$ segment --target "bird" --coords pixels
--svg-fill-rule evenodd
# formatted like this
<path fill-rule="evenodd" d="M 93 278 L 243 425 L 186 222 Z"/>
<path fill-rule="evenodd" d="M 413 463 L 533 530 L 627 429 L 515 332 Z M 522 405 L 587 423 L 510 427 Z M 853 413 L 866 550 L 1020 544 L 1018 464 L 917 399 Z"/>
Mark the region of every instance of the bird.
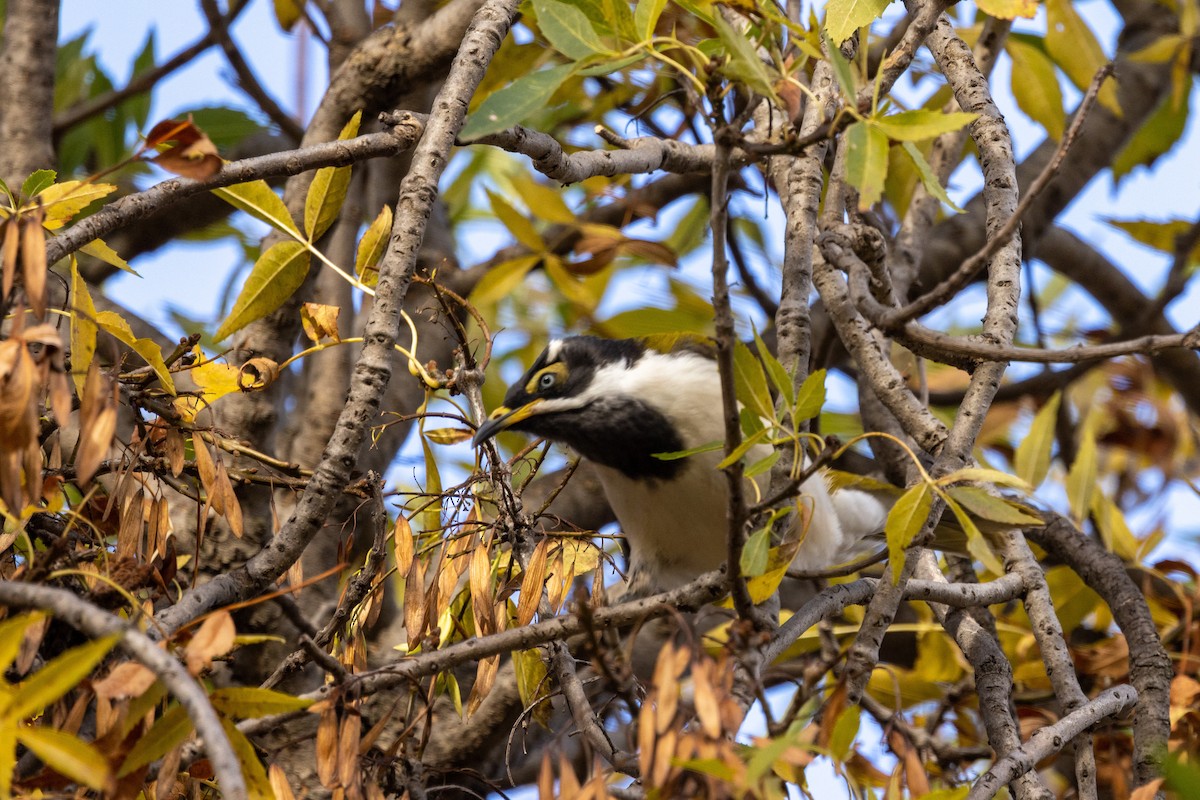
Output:
<path fill-rule="evenodd" d="M 725 454 L 704 445 L 724 441 L 723 401 L 713 342 L 699 337 L 658 337 L 614 339 L 580 335 L 552 339 L 522 377 L 507 389 L 503 402 L 477 428 L 472 442 L 477 446 L 504 430 L 528 433 L 565 445 L 595 465 L 601 486 L 629 546 L 628 586 L 638 595 L 677 588 L 718 567 L 726 560 L 729 492 L 727 478 L 717 466 Z M 799 487 L 800 502 L 808 513 L 794 515 L 805 531 L 790 569 L 811 574 L 848 561 L 863 553 L 864 542 L 883 531 L 890 504 L 869 492 L 848 488 L 831 491 L 827 474 L 819 470 Z M 769 445 L 759 445 L 749 453 L 751 462 L 769 454 Z M 681 459 L 661 456 L 699 450 Z"/>

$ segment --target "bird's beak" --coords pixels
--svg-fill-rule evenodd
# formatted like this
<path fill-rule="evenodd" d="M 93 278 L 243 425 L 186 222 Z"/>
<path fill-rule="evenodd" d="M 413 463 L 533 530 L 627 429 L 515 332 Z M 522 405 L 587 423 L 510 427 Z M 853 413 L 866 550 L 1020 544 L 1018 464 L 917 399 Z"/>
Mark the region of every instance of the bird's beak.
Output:
<path fill-rule="evenodd" d="M 513 409 L 503 406 L 497 407 L 483 424 L 479 426 L 472 440 L 473 446 L 477 446 L 504 430 L 536 413 L 537 406 L 543 401 L 539 398 Z"/>

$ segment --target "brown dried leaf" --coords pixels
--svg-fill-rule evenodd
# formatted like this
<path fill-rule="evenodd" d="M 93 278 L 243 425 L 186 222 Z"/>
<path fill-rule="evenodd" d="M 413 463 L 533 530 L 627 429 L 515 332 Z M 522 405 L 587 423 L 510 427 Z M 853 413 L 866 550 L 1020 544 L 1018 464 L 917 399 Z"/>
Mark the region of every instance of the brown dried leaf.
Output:
<path fill-rule="evenodd" d="M 491 574 L 491 561 L 488 548 L 481 542 L 472 552 L 469 570 L 469 584 L 476 630 L 476 635 L 483 636 L 493 632 L 494 615 L 492 607 L 494 601 Z"/>
<path fill-rule="evenodd" d="M 425 621 L 427 617 L 425 583 L 426 564 L 421 559 L 414 559 L 411 564 L 406 577 L 404 604 L 404 616 L 409 650 L 415 648 L 419 643 L 425 631 Z"/>
<path fill-rule="evenodd" d="M 316 753 L 318 778 L 322 785 L 328 788 L 335 788 L 337 774 L 338 722 L 335 709 L 331 706 L 322 711 L 316 735 Z"/>
<path fill-rule="evenodd" d="M 119 700 L 141 696 L 154 684 L 157 678 L 154 672 L 137 662 L 130 661 L 119 664 L 110 671 L 106 677 L 94 683 L 93 688 L 97 696 L 112 700 Z"/>
<path fill-rule="evenodd" d="M 170 750 L 164 758 L 159 768 L 159 772 L 155 784 L 155 797 L 162 798 L 171 798 L 183 793 L 177 793 L 176 788 L 179 783 L 178 779 L 183 747 L 182 743 Z"/>
<path fill-rule="evenodd" d="M 127 502 L 123 503 L 120 515 L 116 551 L 116 557 L 134 559 L 140 555 L 144 527 L 144 512 L 145 500 L 144 491 L 139 488 Z"/>
<path fill-rule="evenodd" d="M 478 662 L 476 679 L 471 689 L 466 707 L 466 717 L 473 715 L 491 690 L 497 677 L 499 664 L 499 656 L 493 656 L 482 660 Z"/>
<path fill-rule="evenodd" d="M 538 607 L 546 577 L 548 551 L 550 542 L 549 538 L 543 538 L 536 546 L 523 575 L 517 612 L 518 626 L 522 627 L 530 623 Z"/>
<path fill-rule="evenodd" d="M 241 391 L 245 393 L 263 390 L 272 384 L 278 378 L 280 370 L 277 362 L 265 357 L 251 358 L 241 366 L 237 375 L 237 382 Z"/>
<path fill-rule="evenodd" d="M 362 722 L 361 715 L 355 710 L 347 708 L 344 712 L 339 731 L 338 752 L 338 781 L 342 787 L 349 789 L 358 786 L 360 780 L 359 757 L 358 756 Z"/>
<path fill-rule="evenodd" d="M 315 343 L 319 343 L 324 338 L 329 338 L 339 342 L 338 320 L 340 313 L 340 307 L 330 305 L 306 302 L 301 309 L 301 320 L 304 333 Z"/>
<path fill-rule="evenodd" d="M 544 753 L 541 763 L 537 783 L 539 800 L 559 800 L 554 790 L 554 780 L 553 767 L 550 758 L 550 753 L 548 748 Z"/>
<path fill-rule="evenodd" d="M 655 712 L 652 704 L 656 701 L 657 690 L 654 690 L 644 701 L 639 712 L 637 735 L 638 754 L 640 773 L 644 776 L 650 775 L 653 768 L 656 736 L 654 720 Z"/>
<path fill-rule="evenodd" d="M 185 442 L 181 431 L 173 427 L 166 427 L 163 443 L 163 449 L 172 475 L 177 478 L 183 471 L 185 464 Z"/>
<path fill-rule="evenodd" d="M 223 461 L 218 461 L 216 467 L 217 475 L 216 479 L 217 489 L 221 495 L 221 509 L 232 532 L 238 539 L 242 538 L 244 530 L 242 510 Z"/>
<path fill-rule="evenodd" d="M 95 473 L 107 453 L 116 430 L 117 416 L 117 386 L 102 373 L 94 360 L 89 367 L 81 400 L 80 419 L 81 434 L 76 457 L 76 479 L 81 484 L 86 484 Z"/>
<path fill-rule="evenodd" d="M 667 732 L 655 742 L 654 765 L 653 770 L 650 774 L 650 786 L 662 786 L 670 776 L 673 765 L 673 758 L 679 738 L 679 732 L 673 729 Z"/>
<path fill-rule="evenodd" d="M 220 494 L 217 487 L 217 475 L 216 466 L 206 444 L 199 435 L 193 434 L 192 438 L 196 464 L 201 483 L 205 491 L 210 505 L 220 513 L 222 512 L 222 507 L 218 505 L 223 498 L 216 496 Z"/>
<path fill-rule="evenodd" d="M 231 614 L 227 611 L 220 610 L 207 617 L 185 648 L 185 658 L 189 672 L 194 675 L 198 675 L 211 664 L 212 660 L 229 652 L 235 644 L 236 630 Z"/>
<path fill-rule="evenodd" d="M 276 800 L 295 800 L 295 796 L 291 789 L 284 771 L 278 764 L 272 763 L 268 769 L 268 779 Z"/>
<path fill-rule="evenodd" d="M 178 175 L 196 180 L 205 180 L 221 170 L 223 163 L 215 146 L 206 134 L 189 119 L 188 121 L 168 120 L 158 122 L 146 136 L 146 147 L 155 149 L 166 147 L 156 157 L 149 159 L 164 169 Z"/>
<path fill-rule="evenodd" d="M 402 574 L 407 574 L 411 566 L 415 553 L 415 539 L 409 520 L 401 514 L 396 521 L 394 535 L 395 558 L 398 572 Z"/>
<path fill-rule="evenodd" d="M 577 797 L 581 788 L 576 774 L 573 767 L 564 754 L 560 752 L 559 757 L 560 795 L 564 800 Z"/>
<path fill-rule="evenodd" d="M 721 737 L 722 729 L 720 705 L 712 676 L 714 663 L 708 659 L 702 659 L 694 665 L 692 670 L 693 700 L 698 719 L 705 734 L 714 740 Z"/>
<path fill-rule="evenodd" d="M 20 256 L 25 293 L 30 303 L 36 319 L 43 320 L 47 311 L 46 290 L 47 264 L 46 259 L 46 234 L 42 224 L 44 217 L 44 210 L 40 207 L 21 217 L 21 241 Z"/>
<path fill-rule="evenodd" d="M 4 233 L 2 249 L 2 277 L 0 277 L 0 298 L 7 298 L 10 294 L 14 283 L 20 243 L 20 225 L 17 217 L 9 217 L 4 224 Z"/>

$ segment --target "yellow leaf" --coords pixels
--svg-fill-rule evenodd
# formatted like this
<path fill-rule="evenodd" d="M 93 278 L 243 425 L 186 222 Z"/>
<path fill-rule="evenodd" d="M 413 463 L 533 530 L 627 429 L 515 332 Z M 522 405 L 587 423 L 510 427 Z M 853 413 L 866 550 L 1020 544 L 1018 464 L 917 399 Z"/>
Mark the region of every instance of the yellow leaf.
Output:
<path fill-rule="evenodd" d="M 350 181 L 351 173 L 351 166 L 325 167 L 317 169 L 307 195 L 305 205 L 305 230 L 310 241 L 315 241 L 329 229 L 340 213 Z M 337 140 L 344 141 L 357 135 L 362 115 L 361 109 L 353 115 L 340 132 Z"/>
<path fill-rule="evenodd" d="M 361 282 L 370 287 L 375 287 L 378 279 L 378 265 L 386 248 L 392 227 L 393 215 L 391 207 L 385 205 L 366 231 L 359 243 L 356 255 L 355 266 L 355 274 Z"/>
<path fill-rule="evenodd" d="M 1098 417 L 1096 412 L 1091 412 L 1081 428 L 1079 445 L 1075 459 L 1068 473 L 1066 484 L 1069 506 L 1076 523 L 1082 523 L 1091 508 L 1098 478 L 1098 455 L 1095 436 Z"/>
<path fill-rule="evenodd" d="M 196 676 L 211 663 L 213 659 L 228 653 L 233 646 L 236 634 L 234 623 L 229 612 L 222 610 L 213 613 L 202 623 L 185 648 L 185 658 L 189 671 Z"/>
<path fill-rule="evenodd" d="M 284 693 L 257 687 L 228 687 L 216 689 L 208 697 L 213 706 L 222 716 L 232 719 L 254 718 L 300 710 L 309 707 L 314 701 L 297 697 Z"/>
<path fill-rule="evenodd" d="M 254 747 L 242 732 L 230 721 L 223 717 L 222 726 L 242 768 L 241 771 L 246 784 L 247 796 L 251 800 L 275 800 L 275 795 L 265 769 Z"/>
<path fill-rule="evenodd" d="M 275 244 L 259 257 L 246 281 L 228 317 L 224 320 L 213 337 L 219 341 L 280 307 L 303 283 L 309 269 L 309 255 L 302 243 L 294 241 L 283 241 Z"/>
<path fill-rule="evenodd" d="M 42 613 L 30 613 L 13 617 L 0 623 L 0 675 L 4 674 L 17 658 L 27 628 L 45 617 Z"/>
<path fill-rule="evenodd" d="M 101 239 L 96 239 L 91 242 L 82 246 L 81 251 L 98 259 L 110 265 L 132 274 L 140 276 L 121 256 Z"/>
<path fill-rule="evenodd" d="M 1038 487 L 1045 478 L 1049 468 L 1058 412 L 1061 400 L 1061 392 L 1055 392 L 1048 402 L 1038 411 L 1028 432 L 1016 450 L 1014 467 L 1017 475 L 1034 488 Z"/>
<path fill-rule="evenodd" d="M 207 359 L 197 345 L 195 349 L 198 364 L 187 372 L 199 390 L 201 396 L 182 396 L 175 399 L 175 406 L 188 422 L 193 421 L 198 413 L 221 397 L 239 391 L 238 376 L 239 370 L 231 365 Z"/>
<path fill-rule="evenodd" d="M 81 278 L 76 257 L 70 256 L 71 291 L 72 307 L 71 311 L 70 342 L 73 367 L 72 377 L 76 385 L 77 393 L 82 398 L 87 366 L 91 364 L 95 353 L 98 330 L 96 322 L 96 310 L 85 281 Z"/>
<path fill-rule="evenodd" d="M 928 518 L 932 503 L 933 496 L 928 485 L 922 482 L 908 489 L 898 500 L 889 512 L 885 525 L 885 532 L 887 541 L 893 581 L 898 581 L 905 562 L 905 551 L 919 532 Z"/>
<path fill-rule="evenodd" d="M 1011 20 L 1019 17 L 1024 18 L 1032 18 L 1036 15 L 1037 7 L 1037 0 L 978 0 L 977 5 L 980 10 L 989 15 L 998 19 Z"/>
<path fill-rule="evenodd" d="M 70 779 L 98 791 L 104 791 L 112 781 L 112 774 L 107 759 L 92 745 L 64 732 L 52 728 L 23 726 L 18 727 L 16 734 L 18 740 L 27 747 L 53 770 Z"/>
<path fill-rule="evenodd" d="M 12 702 L 7 711 L 8 719 L 24 719 L 34 715 L 78 685 L 107 654 L 120 639 L 120 635 L 111 635 L 67 650 L 58 656 L 33 675 L 17 685 Z"/>
<path fill-rule="evenodd" d="M 302 327 L 305 333 L 314 343 L 318 343 L 324 338 L 330 338 L 336 341 L 340 341 L 338 329 L 338 318 L 340 314 L 340 307 L 330 305 L 307 302 L 300 308 Z"/>
<path fill-rule="evenodd" d="M 146 361 L 158 378 L 164 390 L 172 395 L 176 394 L 174 382 L 157 343 L 150 339 L 136 337 L 128 323 L 114 311 L 103 311 L 94 315 L 100 327 L 131 348 Z"/>
<path fill-rule="evenodd" d="M 293 236 L 298 240 L 304 239 L 284 203 L 265 181 L 260 180 L 212 190 L 214 194 L 237 208 L 266 223 L 275 229 Z"/>
<path fill-rule="evenodd" d="M 91 203 L 108 195 L 117 190 L 117 186 L 104 183 L 86 183 L 76 180 L 51 185 L 39 193 L 38 197 L 45 210 L 43 225 L 47 230 L 55 230 L 62 227 L 69 220 Z"/>
<path fill-rule="evenodd" d="M 1102 491 L 1096 491 L 1092 497 L 1091 512 L 1105 546 L 1112 552 L 1127 562 L 1136 562 L 1140 544 L 1129 527 L 1124 515 L 1116 503 Z"/>
<path fill-rule="evenodd" d="M 487 190 L 493 212 L 500 221 L 505 226 L 518 242 L 535 252 L 542 252 L 546 250 L 545 242 L 532 223 L 503 198 L 494 192 Z"/>
<path fill-rule="evenodd" d="M 1091 29 L 1078 13 L 1072 0 L 1047 0 L 1047 31 L 1045 41 L 1047 50 L 1056 63 L 1060 66 L 1077 88 L 1082 91 L 1087 89 L 1096 73 L 1109 61 Z M 1101 87 L 1098 97 L 1099 103 L 1117 117 L 1123 116 L 1117 97 L 1115 81 L 1110 76 Z"/>

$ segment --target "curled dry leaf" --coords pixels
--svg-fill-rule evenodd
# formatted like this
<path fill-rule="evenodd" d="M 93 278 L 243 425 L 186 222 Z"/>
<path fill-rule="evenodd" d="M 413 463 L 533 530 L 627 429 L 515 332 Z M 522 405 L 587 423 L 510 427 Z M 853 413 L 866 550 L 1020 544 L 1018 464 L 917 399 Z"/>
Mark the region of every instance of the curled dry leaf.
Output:
<path fill-rule="evenodd" d="M 316 737 L 316 744 L 317 772 L 320 783 L 327 788 L 334 788 L 337 774 L 338 721 L 335 709 L 331 706 L 321 712 Z"/>
<path fill-rule="evenodd" d="M 116 429 L 117 416 L 118 388 L 108 377 L 102 374 L 97 364 L 93 362 L 89 367 L 80 408 L 80 424 L 81 432 L 76 460 L 76 479 L 81 484 L 86 484 L 94 474 L 107 453 Z"/>
<path fill-rule="evenodd" d="M 339 342 L 338 320 L 340 313 L 340 307 L 330 305 L 306 302 L 301 309 L 301 321 L 304 332 L 314 343 L 318 343 L 325 338 L 330 338 Z"/>
<path fill-rule="evenodd" d="M 198 675 L 212 663 L 213 659 L 225 655 L 233 648 L 236 636 L 236 629 L 230 613 L 223 610 L 214 613 L 205 619 L 185 648 L 184 654 L 189 672 L 194 675 Z"/>
<path fill-rule="evenodd" d="M 206 134 L 193 123 L 190 118 L 186 121 L 176 120 L 167 120 L 157 123 L 146 136 L 146 149 L 160 149 L 159 154 L 150 160 L 166 170 L 178 175 L 196 180 L 205 180 L 221 170 L 223 163 L 215 146 Z"/>
<path fill-rule="evenodd" d="M 268 769 L 268 779 L 276 800 L 295 800 L 295 796 L 287 780 L 286 775 L 281 767 L 277 764 L 272 763 Z"/>
<path fill-rule="evenodd" d="M 237 380 L 240 390 L 247 393 L 264 389 L 271 385 L 277 378 L 279 374 L 279 365 L 273 360 L 263 357 L 257 357 L 249 360 L 242 365 L 238 373 Z"/>

